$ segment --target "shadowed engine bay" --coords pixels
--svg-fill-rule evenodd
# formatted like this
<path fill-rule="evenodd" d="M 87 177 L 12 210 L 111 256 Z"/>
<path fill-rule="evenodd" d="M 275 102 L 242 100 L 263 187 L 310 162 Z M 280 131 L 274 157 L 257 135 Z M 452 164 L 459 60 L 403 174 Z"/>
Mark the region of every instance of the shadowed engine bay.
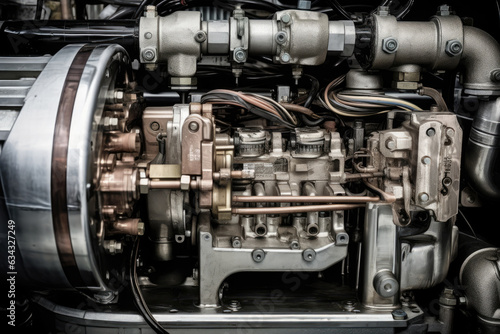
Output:
<path fill-rule="evenodd" d="M 498 1 L 476 4 L 407 1 L 267 0 L 216 1 L 176 0 L 12 0 L 0 5 L 0 238 L 7 302 L 2 305 L 10 329 L 38 333 L 179 333 L 302 332 L 383 333 L 498 333 L 500 329 L 500 253 L 495 205 L 500 202 L 499 156 L 500 152 L 500 8 Z"/>

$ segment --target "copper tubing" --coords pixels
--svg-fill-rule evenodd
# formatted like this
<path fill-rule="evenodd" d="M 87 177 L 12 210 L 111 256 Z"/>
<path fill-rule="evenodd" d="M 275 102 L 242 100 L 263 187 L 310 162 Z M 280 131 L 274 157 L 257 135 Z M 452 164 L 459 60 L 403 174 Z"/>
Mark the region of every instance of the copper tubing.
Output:
<path fill-rule="evenodd" d="M 331 204 L 329 205 L 319 205 L 301 206 L 281 207 L 243 208 L 233 208 L 232 211 L 233 214 L 251 215 L 252 214 L 276 214 L 299 213 L 309 212 L 332 211 L 338 211 L 364 207 L 364 204 Z"/>
<path fill-rule="evenodd" d="M 125 219 L 117 221 L 113 223 L 113 229 L 107 232 L 110 234 L 114 234 L 137 235 L 144 235 L 144 224 L 137 218 L 131 218 L 129 219 Z"/>
<path fill-rule="evenodd" d="M 233 196 L 232 200 L 233 202 L 254 203 L 340 203 L 344 204 L 353 203 L 361 203 L 376 202 L 380 201 L 380 197 L 358 196 Z"/>
<path fill-rule="evenodd" d="M 428 87 L 423 87 L 418 90 L 419 95 L 425 95 L 430 97 L 433 98 L 436 103 L 441 111 L 448 111 L 448 108 L 440 92 L 432 88 Z"/>
<path fill-rule="evenodd" d="M 281 105 L 286 109 L 290 111 L 301 113 L 309 116 L 316 119 L 317 119 L 321 118 L 311 110 L 308 108 L 295 104 L 280 102 Z"/>
<path fill-rule="evenodd" d="M 346 173 L 345 176 L 345 180 L 353 180 L 367 178 L 383 177 L 385 173 L 381 172 L 376 172 L 374 173 L 360 173 L 352 174 Z"/>

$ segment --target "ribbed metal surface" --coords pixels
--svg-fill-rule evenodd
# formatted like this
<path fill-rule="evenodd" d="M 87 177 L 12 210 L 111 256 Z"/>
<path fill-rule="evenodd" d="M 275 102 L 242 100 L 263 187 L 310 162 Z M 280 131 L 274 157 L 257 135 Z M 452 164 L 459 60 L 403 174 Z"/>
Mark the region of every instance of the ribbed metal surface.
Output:
<path fill-rule="evenodd" d="M 12 127 L 17 119 L 19 112 L 24 104 L 25 99 L 32 86 L 51 58 L 51 56 L 43 56 L 41 57 L 0 57 L 0 141 L 4 141 L 8 136 Z"/>
<path fill-rule="evenodd" d="M 214 7 L 193 7 L 188 10 L 193 11 L 199 11 L 201 12 L 201 16 L 203 21 L 223 20 L 227 20 L 230 16 L 230 13 L 222 9 Z"/>

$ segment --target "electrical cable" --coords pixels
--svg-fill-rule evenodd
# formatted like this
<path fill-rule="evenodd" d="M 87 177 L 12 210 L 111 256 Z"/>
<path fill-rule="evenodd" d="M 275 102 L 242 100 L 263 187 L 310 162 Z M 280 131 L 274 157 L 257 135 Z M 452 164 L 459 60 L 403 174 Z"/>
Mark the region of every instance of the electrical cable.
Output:
<path fill-rule="evenodd" d="M 138 254 L 139 250 L 140 238 L 136 237 L 134 241 L 133 247 L 131 252 L 129 269 L 129 273 L 132 293 L 134 298 L 134 303 L 137 308 L 145 320 L 152 329 L 158 334 L 169 334 L 157 321 L 152 314 L 147 305 L 140 289 L 137 274 L 137 266 Z"/>

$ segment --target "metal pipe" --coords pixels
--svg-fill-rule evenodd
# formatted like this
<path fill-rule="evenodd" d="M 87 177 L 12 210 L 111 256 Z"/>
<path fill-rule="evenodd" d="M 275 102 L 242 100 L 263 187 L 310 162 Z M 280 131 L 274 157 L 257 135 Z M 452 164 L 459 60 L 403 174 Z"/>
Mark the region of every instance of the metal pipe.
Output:
<path fill-rule="evenodd" d="M 63 20 L 71 20 L 73 19 L 71 3 L 71 0 L 60 0 L 61 15 Z"/>
<path fill-rule="evenodd" d="M 150 180 L 149 183 L 149 188 L 152 189 L 181 189 L 181 181 L 179 180 Z M 189 189 L 197 189 L 198 185 L 197 181 L 193 180 L 191 180 L 189 185 Z"/>
<path fill-rule="evenodd" d="M 460 64 L 464 67 L 463 76 L 463 83 L 466 93 L 477 95 L 493 95 L 491 91 L 496 91 L 500 90 L 500 44 L 490 35 L 484 31 L 474 27 L 464 26 L 463 31 L 464 42 L 462 58 Z M 497 91 L 495 95 L 499 95 Z"/>
<path fill-rule="evenodd" d="M 466 149 L 465 169 L 469 177 L 469 182 L 476 191 L 487 199 L 492 200 L 496 200 L 500 199 L 500 178 L 496 172 L 495 166 L 498 164 L 500 155 L 500 98 L 494 101 L 480 101 L 480 106 L 473 123 L 468 143 Z"/>
<path fill-rule="evenodd" d="M 376 202 L 380 201 L 380 197 L 360 196 L 233 196 L 232 200 L 233 202 L 252 203 L 345 203 L 361 203 Z"/>
<path fill-rule="evenodd" d="M 330 211 L 335 211 L 348 210 L 356 208 L 365 207 L 361 204 L 332 204 L 330 205 L 318 205 L 302 206 L 280 207 L 274 207 L 252 208 L 233 208 L 232 211 L 233 214 L 243 214 L 241 215 L 250 214 L 276 214 L 299 213 L 309 212 Z"/>

